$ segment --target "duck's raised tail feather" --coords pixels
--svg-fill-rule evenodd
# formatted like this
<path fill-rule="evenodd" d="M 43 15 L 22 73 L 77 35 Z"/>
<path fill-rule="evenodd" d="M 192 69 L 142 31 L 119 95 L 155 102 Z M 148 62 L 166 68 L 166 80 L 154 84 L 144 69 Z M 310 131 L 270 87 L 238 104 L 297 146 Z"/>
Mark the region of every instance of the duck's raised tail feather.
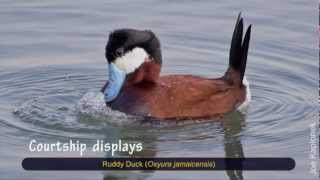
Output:
<path fill-rule="evenodd" d="M 241 85 L 245 72 L 247 60 L 248 51 L 250 38 L 251 30 L 251 25 L 248 27 L 243 41 L 242 42 L 243 28 L 243 18 L 241 17 L 241 13 L 239 13 L 235 27 L 232 38 L 230 50 L 229 61 L 229 68 L 225 76 L 228 79 L 234 82 L 240 82 Z M 230 73 L 234 74 L 234 71 L 238 72 L 237 78 L 235 75 L 231 75 Z M 236 78 L 238 79 L 233 79 Z"/>

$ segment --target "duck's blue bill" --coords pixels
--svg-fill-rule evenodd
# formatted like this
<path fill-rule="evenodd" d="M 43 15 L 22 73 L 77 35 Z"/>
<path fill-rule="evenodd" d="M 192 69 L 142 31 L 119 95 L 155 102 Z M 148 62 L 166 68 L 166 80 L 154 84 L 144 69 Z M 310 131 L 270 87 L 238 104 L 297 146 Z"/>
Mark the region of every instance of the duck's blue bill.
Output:
<path fill-rule="evenodd" d="M 108 63 L 108 75 L 109 79 L 108 80 L 108 84 L 104 92 L 104 97 L 106 102 L 110 102 L 114 100 L 118 95 L 120 91 L 126 77 L 126 73 L 118 68 L 114 63 L 110 63 L 109 65 Z"/>

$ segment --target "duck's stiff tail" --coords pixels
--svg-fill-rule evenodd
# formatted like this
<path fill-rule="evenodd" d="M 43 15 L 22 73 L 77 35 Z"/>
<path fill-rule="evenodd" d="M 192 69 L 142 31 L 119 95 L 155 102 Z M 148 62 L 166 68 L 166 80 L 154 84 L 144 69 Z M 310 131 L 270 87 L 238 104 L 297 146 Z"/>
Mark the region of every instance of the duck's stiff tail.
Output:
<path fill-rule="evenodd" d="M 251 23 L 249 26 L 244 37 L 244 39 L 242 42 L 243 30 L 243 18 L 241 17 L 241 13 L 239 13 L 235 27 L 232 38 L 230 51 L 229 60 L 229 67 L 224 77 L 229 81 L 232 83 L 236 83 L 237 84 L 242 85 L 246 67 L 248 51 L 250 38 L 251 30 Z"/>

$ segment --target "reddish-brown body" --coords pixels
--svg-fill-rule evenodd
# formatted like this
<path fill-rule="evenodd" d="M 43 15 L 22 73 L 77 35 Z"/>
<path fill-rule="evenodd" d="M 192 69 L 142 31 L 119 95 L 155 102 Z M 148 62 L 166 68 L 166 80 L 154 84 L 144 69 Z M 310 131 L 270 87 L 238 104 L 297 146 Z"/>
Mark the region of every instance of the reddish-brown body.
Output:
<path fill-rule="evenodd" d="M 190 118 L 188 119 L 215 117 L 230 111 L 245 100 L 245 86 L 239 86 L 239 83 L 225 78 L 213 79 L 203 78 L 198 76 L 188 75 L 168 75 L 159 77 L 159 73 L 156 73 L 156 69 L 161 70 L 149 60 L 144 66 L 128 77 L 132 80 L 126 82 L 135 82 L 131 79 L 139 79 L 139 83 L 133 84 L 126 84 L 121 91 L 116 99 L 108 104 L 112 107 L 112 108 L 126 113 L 152 117 L 162 119 L 179 119 Z M 232 77 L 233 71 L 229 71 L 229 77 Z M 150 68 L 154 68 L 152 72 L 145 69 Z"/>

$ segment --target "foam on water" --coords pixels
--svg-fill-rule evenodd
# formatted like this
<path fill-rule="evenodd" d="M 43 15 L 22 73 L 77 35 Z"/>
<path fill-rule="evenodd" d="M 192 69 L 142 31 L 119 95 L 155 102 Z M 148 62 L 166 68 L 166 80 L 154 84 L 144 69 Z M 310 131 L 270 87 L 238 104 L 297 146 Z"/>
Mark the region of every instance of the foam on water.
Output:
<path fill-rule="evenodd" d="M 132 116 L 126 114 L 119 111 L 113 110 L 110 107 L 106 106 L 103 93 L 94 91 L 90 91 L 86 93 L 82 97 L 77 104 L 76 109 L 80 116 L 87 116 L 100 120 L 104 120 L 111 123 L 116 124 L 120 124 L 120 125 L 124 123 L 126 124 L 131 123 L 137 121 L 135 120 L 137 119 Z"/>

